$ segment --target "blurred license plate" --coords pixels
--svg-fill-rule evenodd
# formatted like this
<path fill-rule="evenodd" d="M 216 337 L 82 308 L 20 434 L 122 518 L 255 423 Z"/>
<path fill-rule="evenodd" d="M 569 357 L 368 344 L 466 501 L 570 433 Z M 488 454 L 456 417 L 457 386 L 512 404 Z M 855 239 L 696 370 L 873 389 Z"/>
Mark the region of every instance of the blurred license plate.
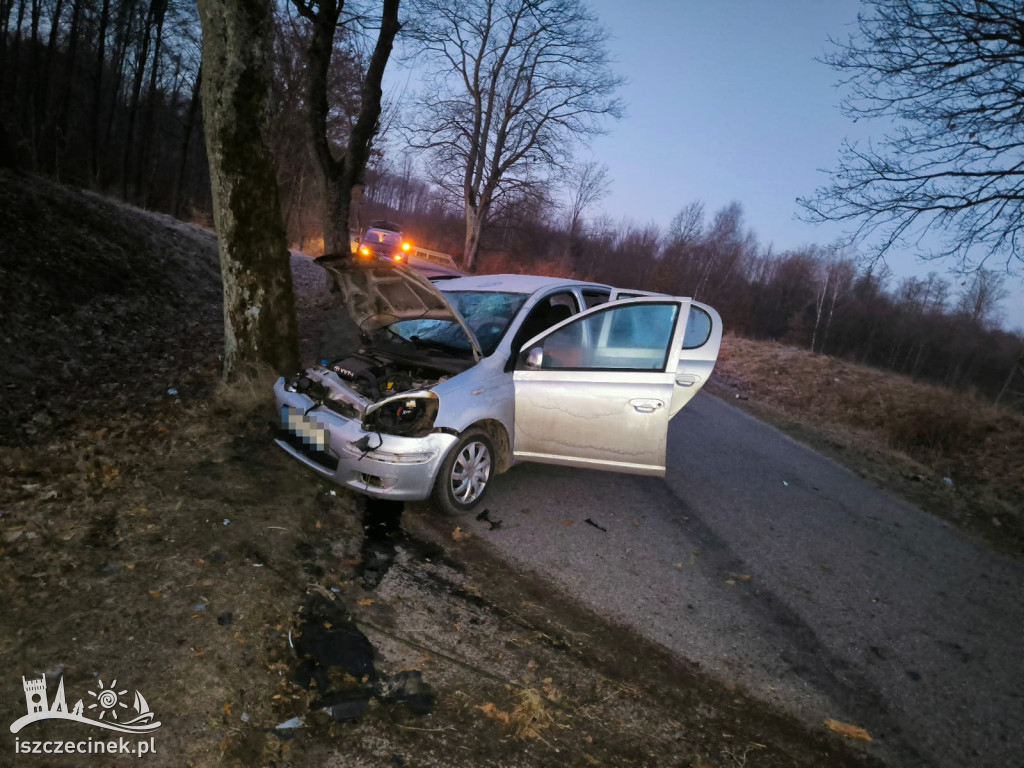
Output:
<path fill-rule="evenodd" d="M 300 439 L 312 449 L 325 452 L 328 444 L 328 430 L 305 416 L 302 411 L 285 405 L 282 409 L 281 419 L 282 427 Z"/>

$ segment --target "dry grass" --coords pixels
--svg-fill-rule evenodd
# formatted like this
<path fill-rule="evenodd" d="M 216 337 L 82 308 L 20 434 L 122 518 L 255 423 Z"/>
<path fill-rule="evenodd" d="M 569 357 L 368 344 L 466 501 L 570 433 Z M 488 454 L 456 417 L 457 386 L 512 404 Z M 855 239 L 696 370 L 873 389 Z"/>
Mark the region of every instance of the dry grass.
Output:
<path fill-rule="evenodd" d="M 725 337 L 711 390 L 751 410 L 925 508 L 982 535 L 1005 550 L 1024 552 L 1024 415 L 995 406 L 972 395 L 916 382 L 906 377 L 771 342 L 762 342 L 730 336 Z"/>

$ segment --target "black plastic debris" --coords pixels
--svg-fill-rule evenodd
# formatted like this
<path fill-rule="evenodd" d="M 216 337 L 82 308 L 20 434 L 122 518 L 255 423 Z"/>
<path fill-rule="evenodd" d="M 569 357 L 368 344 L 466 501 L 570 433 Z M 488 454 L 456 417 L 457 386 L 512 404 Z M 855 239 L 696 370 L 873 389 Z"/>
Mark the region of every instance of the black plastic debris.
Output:
<path fill-rule="evenodd" d="M 385 683 L 383 699 L 386 703 L 397 703 L 406 705 L 414 713 L 418 715 L 426 715 L 431 713 L 435 702 L 435 696 L 430 686 L 422 680 L 422 673 L 418 670 L 406 670 L 399 673 Z"/>
<path fill-rule="evenodd" d="M 308 690 L 315 680 L 317 691 L 324 697 L 333 692 L 330 672 L 332 668 L 340 669 L 359 682 L 376 680 L 373 645 L 352 621 L 345 606 L 338 601 L 332 601 L 322 595 L 313 594 L 304 608 L 304 620 L 293 637 L 294 648 L 300 660 L 296 673 L 296 681 Z"/>
<path fill-rule="evenodd" d="M 218 625 L 223 626 L 228 626 L 233 624 L 233 614 L 230 612 L 225 612 L 217 615 L 217 621 Z"/>
<path fill-rule="evenodd" d="M 372 695 L 372 691 L 364 686 L 353 689 L 331 693 L 321 698 L 312 708 L 322 710 L 332 718 L 339 721 L 355 720 L 361 717 L 367 711 Z"/>
<path fill-rule="evenodd" d="M 608 529 L 600 525 L 589 518 L 584 521 L 591 526 L 596 528 L 604 532 L 608 532 Z"/>
<path fill-rule="evenodd" d="M 501 520 L 495 521 L 489 517 L 490 513 L 489 509 L 485 509 L 474 518 L 478 521 L 487 522 L 490 526 L 489 530 L 495 530 L 500 529 L 502 522 Z"/>

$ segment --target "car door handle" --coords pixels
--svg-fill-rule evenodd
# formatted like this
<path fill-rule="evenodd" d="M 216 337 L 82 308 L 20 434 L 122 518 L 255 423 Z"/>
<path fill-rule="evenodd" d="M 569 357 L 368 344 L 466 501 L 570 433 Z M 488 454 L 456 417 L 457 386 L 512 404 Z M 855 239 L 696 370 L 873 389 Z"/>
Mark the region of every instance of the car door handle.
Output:
<path fill-rule="evenodd" d="M 700 376 L 693 374 L 678 374 L 675 379 L 676 384 L 687 387 L 693 386 L 695 384 L 700 380 Z"/>
<path fill-rule="evenodd" d="M 652 413 L 664 407 L 664 402 L 656 399 L 634 399 L 628 402 L 638 413 Z"/>

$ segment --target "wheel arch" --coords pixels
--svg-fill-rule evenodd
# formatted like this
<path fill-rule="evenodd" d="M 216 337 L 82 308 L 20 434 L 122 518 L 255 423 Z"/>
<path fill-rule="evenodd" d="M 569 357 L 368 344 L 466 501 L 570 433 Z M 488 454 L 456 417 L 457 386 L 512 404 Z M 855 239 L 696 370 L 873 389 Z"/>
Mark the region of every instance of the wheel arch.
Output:
<path fill-rule="evenodd" d="M 483 419 L 470 425 L 464 432 L 475 428 L 484 431 L 490 439 L 495 451 L 496 474 L 501 474 L 508 470 L 511 465 L 511 446 L 507 430 L 501 422 L 495 419 Z"/>

